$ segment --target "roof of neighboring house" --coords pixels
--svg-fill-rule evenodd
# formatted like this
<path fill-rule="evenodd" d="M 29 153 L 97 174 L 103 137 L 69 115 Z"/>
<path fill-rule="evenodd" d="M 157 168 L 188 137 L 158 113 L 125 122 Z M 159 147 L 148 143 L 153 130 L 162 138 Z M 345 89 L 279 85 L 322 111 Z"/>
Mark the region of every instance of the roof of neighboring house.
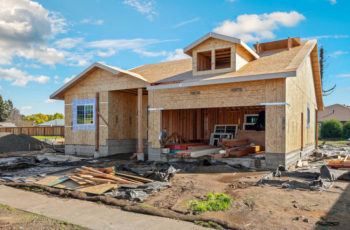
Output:
<path fill-rule="evenodd" d="M 57 95 L 61 94 L 66 90 L 74 85 L 79 79 L 84 77 L 87 73 L 96 68 L 100 68 L 115 74 L 124 73 L 144 81 L 150 85 L 147 89 L 168 88 L 174 88 L 200 85 L 219 84 L 234 82 L 238 82 L 282 78 L 291 77 L 295 76 L 298 69 L 306 58 L 310 55 L 313 71 L 318 108 L 322 111 L 323 105 L 321 82 L 317 50 L 317 40 L 311 40 L 303 42 L 298 45 L 288 49 L 271 50 L 257 54 L 246 45 L 239 39 L 213 33 L 209 33 L 196 41 L 192 44 L 185 48 L 185 51 L 189 51 L 202 42 L 209 38 L 215 38 L 233 42 L 244 46 L 256 59 L 249 62 L 237 71 L 220 74 L 215 74 L 203 75 L 194 77 L 192 70 L 192 58 L 163 62 L 155 64 L 147 64 L 129 70 L 125 70 L 100 63 L 95 63 L 51 95 L 51 98 L 56 98 Z"/>
<path fill-rule="evenodd" d="M 336 104 L 335 104 L 325 107 L 323 111 L 319 112 L 318 117 L 318 121 L 333 120 L 333 119 L 336 120 L 344 122 L 346 121 L 350 121 L 350 107 L 346 105 Z"/>
<path fill-rule="evenodd" d="M 0 122 L 0 127 L 16 127 L 16 125 L 14 123 L 10 122 Z"/>
<path fill-rule="evenodd" d="M 57 119 L 53 120 L 39 124 L 37 125 L 40 126 L 64 126 L 65 123 L 63 122 L 65 122 L 64 119 Z"/>

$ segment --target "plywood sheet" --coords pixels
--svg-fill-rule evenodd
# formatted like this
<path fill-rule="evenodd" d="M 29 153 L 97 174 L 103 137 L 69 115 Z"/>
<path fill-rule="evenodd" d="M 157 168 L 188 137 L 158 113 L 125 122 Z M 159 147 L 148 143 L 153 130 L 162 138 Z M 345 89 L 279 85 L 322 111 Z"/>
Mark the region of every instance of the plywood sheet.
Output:
<path fill-rule="evenodd" d="M 112 184 L 106 183 L 107 184 L 103 184 L 92 186 L 86 187 L 79 189 L 78 190 L 78 191 L 87 193 L 92 194 L 94 194 L 99 195 L 104 193 L 115 188 L 117 188 L 117 186 L 116 184 Z"/>

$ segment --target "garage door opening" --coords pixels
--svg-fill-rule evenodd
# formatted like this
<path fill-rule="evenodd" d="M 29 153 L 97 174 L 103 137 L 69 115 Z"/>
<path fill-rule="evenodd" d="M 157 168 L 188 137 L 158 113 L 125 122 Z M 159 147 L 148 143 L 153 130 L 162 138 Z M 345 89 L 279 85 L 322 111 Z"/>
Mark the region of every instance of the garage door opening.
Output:
<path fill-rule="evenodd" d="M 253 107 L 234 107 L 212 108 L 190 109 L 166 110 L 162 111 L 162 119 L 161 127 L 162 129 L 161 142 L 165 152 L 169 152 L 170 156 L 176 157 L 189 156 L 204 156 L 207 152 L 201 150 L 209 149 L 207 154 L 221 157 L 234 157 L 236 153 L 240 156 L 245 154 L 234 151 L 248 148 L 248 146 L 256 146 L 256 152 L 263 152 L 265 145 L 265 106 L 255 106 Z M 234 154 L 228 154 L 231 150 Z M 191 153 L 197 151 L 198 149 L 199 153 Z M 244 152 L 249 153 L 249 151 Z"/>

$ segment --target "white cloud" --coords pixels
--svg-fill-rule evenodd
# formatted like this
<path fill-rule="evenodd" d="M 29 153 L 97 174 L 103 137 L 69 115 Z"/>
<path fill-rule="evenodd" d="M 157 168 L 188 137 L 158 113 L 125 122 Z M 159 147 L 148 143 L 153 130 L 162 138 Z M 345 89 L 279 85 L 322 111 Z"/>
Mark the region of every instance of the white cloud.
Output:
<path fill-rule="evenodd" d="M 32 110 L 32 106 L 23 106 L 20 108 L 20 112 L 23 114 L 25 114 Z"/>
<path fill-rule="evenodd" d="M 173 26 L 173 28 L 177 28 L 182 27 L 189 24 L 199 21 L 201 19 L 198 17 L 196 17 L 194 18 L 180 22 Z"/>
<path fill-rule="evenodd" d="M 339 51 L 332 52 L 329 56 L 333 58 L 336 58 L 343 55 L 349 54 L 349 52 L 348 51 L 338 50 Z"/>
<path fill-rule="evenodd" d="M 75 76 L 73 75 L 70 77 L 66 77 L 63 82 L 65 83 L 63 84 L 65 84 L 72 80 Z"/>
<path fill-rule="evenodd" d="M 164 56 L 168 55 L 168 52 L 164 51 L 148 51 L 141 49 L 137 49 L 133 50 L 135 53 L 139 54 L 144 57 L 155 57 Z"/>
<path fill-rule="evenodd" d="M 66 32 L 67 23 L 59 13 L 47 11 L 43 6 L 36 2 L 29 0 L 6 0 L 0 2 L 0 64 L 11 64 L 13 57 L 17 56 L 29 59 L 33 59 L 45 64 L 50 64 L 62 61 L 62 55 L 58 50 L 47 47 L 47 41 L 52 38 L 57 34 Z"/>
<path fill-rule="evenodd" d="M 45 84 L 49 81 L 49 77 L 41 75 L 42 76 L 33 76 L 26 73 L 18 69 L 14 68 L 10 68 L 6 69 L 4 68 L 0 68 L 0 79 L 2 79 L 8 81 L 12 83 L 12 85 L 21 86 L 25 86 L 29 83 L 27 82 L 35 82 L 41 84 Z"/>
<path fill-rule="evenodd" d="M 335 5 L 337 2 L 337 0 L 328 0 L 330 4 Z"/>
<path fill-rule="evenodd" d="M 341 74 L 338 74 L 337 77 L 342 78 L 350 78 L 350 73 L 345 73 Z"/>
<path fill-rule="evenodd" d="M 82 43 L 84 40 L 84 38 L 80 37 L 75 38 L 71 38 L 67 37 L 69 38 L 64 38 L 56 41 L 55 44 L 56 47 L 62 49 L 71 49 Z"/>
<path fill-rule="evenodd" d="M 275 38 L 274 31 L 281 27 L 294 27 L 306 18 L 303 15 L 295 11 L 289 12 L 274 12 L 267 14 L 268 13 L 258 15 L 256 14 L 246 14 L 240 15 L 234 20 L 226 20 L 221 23 L 218 27 L 214 28 L 214 32 L 230 36 L 239 38 L 247 42 L 256 42 L 265 39 L 271 39 Z"/>
<path fill-rule="evenodd" d="M 93 19 L 87 18 L 80 21 L 81 24 L 95 25 L 97 26 L 102 25 L 104 24 L 104 20 L 100 19 Z"/>
<path fill-rule="evenodd" d="M 52 104 L 56 102 L 57 101 L 52 99 L 49 99 L 45 100 L 45 103 L 50 104 Z"/>
<path fill-rule="evenodd" d="M 330 34 L 326 35 L 321 35 L 306 37 L 302 39 L 308 40 L 313 39 L 319 39 L 317 40 L 324 39 L 345 39 L 350 38 L 350 35 L 342 34 Z"/>
<path fill-rule="evenodd" d="M 123 3 L 133 8 L 140 13 L 145 16 L 146 16 L 147 19 L 151 21 L 154 20 L 154 19 L 157 14 L 157 13 L 155 9 L 155 1 L 153 0 L 124 0 Z"/>
<path fill-rule="evenodd" d="M 116 50 L 110 49 L 108 49 L 104 51 L 100 50 L 99 49 L 96 53 L 96 55 L 100 57 L 105 58 L 115 55 L 117 53 Z"/>
<path fill-rule="evenodd" d="M 169 52 L 166 58 L 167 61 L 176 60 L 187 58 L 189 58 L 189 56 L 184 53 L 183 50 L 184 49 L 177 49 L 172 52 Z"/>

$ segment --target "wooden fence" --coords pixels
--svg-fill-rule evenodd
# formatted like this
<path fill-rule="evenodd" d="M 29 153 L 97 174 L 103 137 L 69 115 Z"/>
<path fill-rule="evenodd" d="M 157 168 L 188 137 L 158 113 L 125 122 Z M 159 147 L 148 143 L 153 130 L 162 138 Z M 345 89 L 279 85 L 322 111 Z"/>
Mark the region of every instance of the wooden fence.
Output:
<path fill-rule="evenodd" d="M 0 127 L 0 132 L 4 132 L 11 133 L 18 135 L 21 134 L 25 134 L 31 136 L 64 136 L 64 127 L 62 126 L 41 126 L 43 127 L 37 126 L 33 126 L 35 127 Z"/>

